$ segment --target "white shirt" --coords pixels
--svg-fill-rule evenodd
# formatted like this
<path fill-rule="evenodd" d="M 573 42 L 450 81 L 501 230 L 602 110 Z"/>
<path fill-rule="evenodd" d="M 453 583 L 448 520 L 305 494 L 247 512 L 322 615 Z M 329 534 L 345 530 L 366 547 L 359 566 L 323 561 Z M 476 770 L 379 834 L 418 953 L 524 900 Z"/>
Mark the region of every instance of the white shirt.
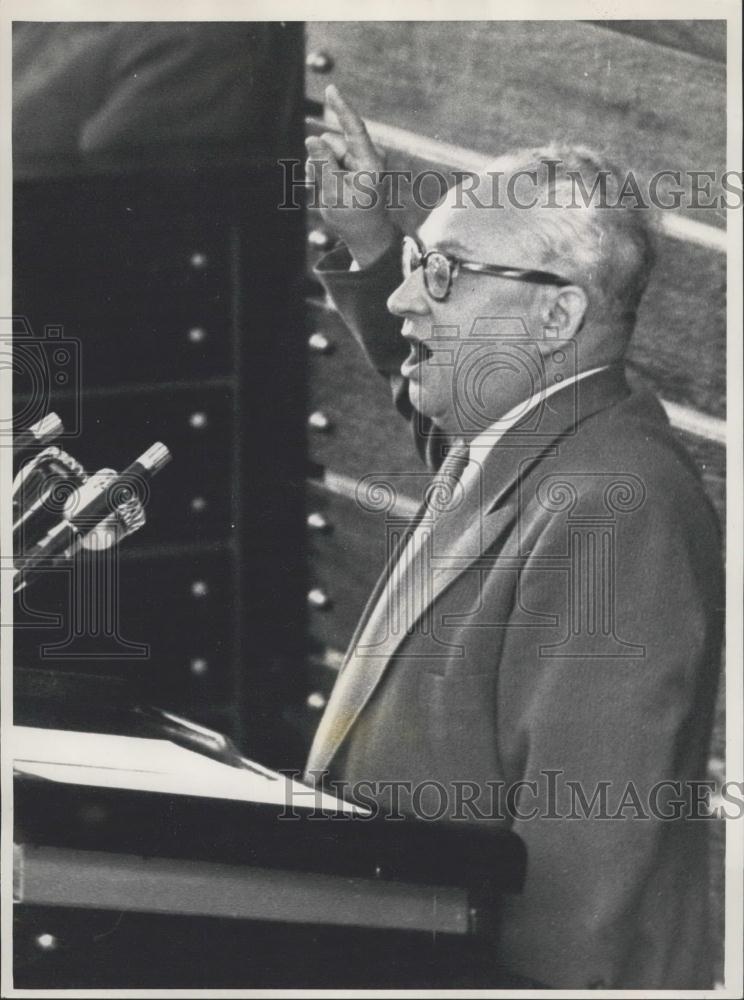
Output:
<path fill-rule="evenodd" d="M 560 382 L 539 391 L 514 407 L 478 435 L 469 445 L 469 461 L 460 478 L 460 484 L 465 494 L 476 485 L 480 469 L 486 456 L 508 430 L 551 395 L 585 378 L 604 370 L 608 366 L 600 366 L 566 378 Z M 407 545 L 401 553 L 397 569 L 401 573 L 405 571 L 420 547 L 423 537 L 431 531 L 431 525 L 424 519 L 416 527 Z"/>

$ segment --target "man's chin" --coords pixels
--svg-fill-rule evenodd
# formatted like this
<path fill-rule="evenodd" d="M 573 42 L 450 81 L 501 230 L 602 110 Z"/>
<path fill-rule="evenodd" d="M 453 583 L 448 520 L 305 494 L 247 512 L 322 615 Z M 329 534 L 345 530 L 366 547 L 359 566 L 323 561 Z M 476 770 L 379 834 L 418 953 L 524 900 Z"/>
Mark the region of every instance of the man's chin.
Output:
<path fill-rule="evenodd" d="M 409 383 L 409 397 L 412 405 L 421 415 L 428 416 L 432 416 L 428 411 L 426 395 L 418 381 L 412 380 Z"/>
<path fill-rule="evenodd" d="M 409 389 L 409 397 L 412 405 L 419 415 L 434 420 L 435 416 L 427 405 L 425 394 L 421 392 L 420 388 L 416 383 L 412 383 Z"/>
<path fill-rule="evenodd" d="M 425 392 L 422 392 L 420 386 L 416 383 L 412 383 L 409 387 L 409 398 L 412 405 L 418 414 L 430 420 L 440 429 L 442 429 L 442 413 L 434 407 L 431 406 L 427 400 Z"/>

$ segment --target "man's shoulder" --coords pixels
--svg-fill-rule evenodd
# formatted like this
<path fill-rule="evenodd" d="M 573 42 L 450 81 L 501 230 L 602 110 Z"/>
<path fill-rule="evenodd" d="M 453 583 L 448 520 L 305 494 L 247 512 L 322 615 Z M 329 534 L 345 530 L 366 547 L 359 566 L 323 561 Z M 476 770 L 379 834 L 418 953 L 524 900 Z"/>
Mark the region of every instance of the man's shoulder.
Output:
<path fill-rule="evenodd" d="M 699 504 L 713 514 L 712 508 L 705 492 L 700 472 L 669 421 L 659 399 L 647 385 L 633 385 L 626 396 L 582 421 L 558 443 L 555 453 L 555 465 L 567 470 L 597 473 L 597 489 L 604 475 L 632 476 L 640 482 L 640 487 L 655 502 L 678 506 L 683 502 Z"/>

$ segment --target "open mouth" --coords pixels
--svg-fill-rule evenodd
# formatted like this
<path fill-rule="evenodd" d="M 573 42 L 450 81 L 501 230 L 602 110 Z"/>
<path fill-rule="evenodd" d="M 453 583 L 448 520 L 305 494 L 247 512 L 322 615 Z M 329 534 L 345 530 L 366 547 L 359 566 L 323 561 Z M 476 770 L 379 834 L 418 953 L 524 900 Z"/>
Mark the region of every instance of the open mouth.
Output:
<path fill-rule="evenodd" d="M 415 369 L 434 355 L 431 349 L 424 343 L 420 341 L 414 341 L 411 345 L 411 349 L 409 354 L 401 366 L 401 372 L 404 377 L 410 378 Z"/>
<path fill-rule="evenodd" d="M 411 351 L 403 364 L 408 368 L 412 368 L 423 363 L 433 356 L 434 352 L 421 340 L 414 340 L 411 344 Z"/>

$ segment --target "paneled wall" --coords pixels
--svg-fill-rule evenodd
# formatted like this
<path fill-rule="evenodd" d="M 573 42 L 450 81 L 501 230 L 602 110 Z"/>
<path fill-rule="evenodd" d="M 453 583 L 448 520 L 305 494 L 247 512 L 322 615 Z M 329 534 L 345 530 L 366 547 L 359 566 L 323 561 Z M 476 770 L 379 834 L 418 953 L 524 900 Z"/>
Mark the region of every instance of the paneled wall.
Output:
<path fill-rule="evenodd" d="M 157 439 L 168 445 L 174 459 L 152 483 L 145 528 L 123 543 L 106 581 L 95 559 L 84 561 L 74 575 L 49 573 L 20 597 L 16 614 L 15 657 L 18 667 L 111 674 L 132 682 L 135 695 L 228 733 L 261 758 L 271 760 L 283 704 L 301 682 L 304 652 L 303 501 L 304 339 L 298 293 L 303 243 L 300 213 L 278 212 L 282 188 L 274 160 L 241 158 L 171 164 L 15 179 L 15 311 L 26 319 L 17 323 L 16 347 L 43 353 L 51 367 L 40 409 L 58 411 L 70 435 L 58 441 L 90 472 L 105 466 L 122 470 Z M 21 424 L 36 416 L 30 374 L 21 364 L 15 376 L 15 405 Z M 61 352 L 72 360 L 60 367 Z"/>
<path fill-rule="evenodd" d="M 302 156 L 303 26 L 295 22 L 15 22 L 13 35 L 14 307 L 16 314 L 14 406 L 21 427 L 53 408 L 63 417 L 68 435 L 59 441 L 91 472 L 105 466 L 121 470 L 156 439 L 169 446 L 174 460 L 152 484 L 145 528 L 122 544 L 103 590 L 99 562 L 86 559 L 76 576 L 47 574 L 18 601 L 15 636 L 16 665 L 33 669 L 34 690 L 72 673 L 115 675 L 132 694 L 225 731 L 262 760 L 286 763 L 272 751 L 283 744 L 281 710 L 302 683 L 305 636 L 303 476 L 304 468 L 305 356 L 301 297 L 303 238 L 301 213 L 281 211 L 282 177 L 277 158 Z M 21 344 L 49 363 L 41 380 L 21 363 Z"/>
<path fill-rule="evenodd" d="M 121 470 L 156 439 L 168 445 L 174 459 L 152 484 L 145 528 L 122 544 L 104 578 L 99 559 L 84 560 L 76 574 L 47 574 L 18 600 L 15 635 L 15 664 L 32 669 L 34 686 L 72 674 L 112 675 L 131 696 L 187 715 L 234 737 L 250 754 L 284 764 L 273 752 L 282 745 L 281 710 L 302 682 L 305 645 L 304 519 L 303 514 L 305 355 L 300 291 L 303 260 L 302 213 L 281 211 L 282 177 L 276 158 L 302 154 L 303 25 L 295 22 L 18 22 L 13 33 L 14 272 L 15 348 L 48 360 L 46 378 L 35 383 L 22 363 L 15 366 L 14 407 L 21 427 L 51 409 L 63 417 L 67 434 L 60 442 L 91 472 L 105 466 Z"/>

